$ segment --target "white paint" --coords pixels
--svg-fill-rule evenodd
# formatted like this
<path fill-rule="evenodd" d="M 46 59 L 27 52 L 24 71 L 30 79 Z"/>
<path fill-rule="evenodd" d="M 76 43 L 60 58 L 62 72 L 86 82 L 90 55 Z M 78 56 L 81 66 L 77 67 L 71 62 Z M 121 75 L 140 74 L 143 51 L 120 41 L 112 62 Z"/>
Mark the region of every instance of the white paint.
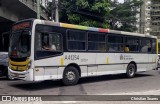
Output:
<path fill-rule="evenodd" d="M 33 24 L 31 44 L 31 55 L 30 60 L 32 60 L 31 69 L 28 70 L 27 73 L 23 72 L 19 72 L 8 69 L 11 74 L 17 73 L 18 74 L 22 74 L 22 73 L 27 77 L 23 79 L 25 80 L 36 81 L 43 80 L 63 79 L 63 74 L 65 67 L 63 66 L 66 66 L 72 63 L 74 63 L 80 66 L 81 70 L 81 73 L 82 77 L 93 76 L 101 75 L 112 74 L 126 73 L 126 70 L 129 63 L 133 61 L 133 62 L 138 63 L 146 63 L 150 62 L 150 63 L 157 59 L 155 54 L 145 54 L 121 53 L 87 53 L 79 52 L 81 53 L 75 52 L 71 52 L 73 53 L 67 52 L 63 52 L 65 53 L 61 56 L 53 57 L 37 60 L 34 61 L 34 48 L 35 28 L 36 24 L 44 24 L 44 21 L 39 20 L 35 20 Z M 150 65 L 142 64 L 137 64 L 137 70 L 138 72 L 150 70 L 155 67 L 156 63 L 155 61 L 154 64 L 148 64 Z M 66 56 L 70 56 L 68 55 L 78 55 L 79 57 L 79 59 L 75 60 L 65 59 Z M 126 32 L 121 32 L 123 34 L 136 35 L 138 34 Z M 123 59 L 119 58 L 122 56 L 124 57 L 128 57 L 131 59 Z M 62 57 L 64 59 L 64 63 L 65 64 L 61 65 L 61 61 Z M 145 35 L 141 34 L 141 36 L 145 37 Z M 105 60 L 109 59 L 108 60 L 108 61 Z M 36 70 L 39 69 L 38 71 Z"/>
<path fill-rule="evenodd" d="M 106 75 L 115 74 L 119 74 L 126 73 L 126 70 L 118 70 L 114 71 L 107 71 L 101 72 L 97 72 L 97 75 Z"/>

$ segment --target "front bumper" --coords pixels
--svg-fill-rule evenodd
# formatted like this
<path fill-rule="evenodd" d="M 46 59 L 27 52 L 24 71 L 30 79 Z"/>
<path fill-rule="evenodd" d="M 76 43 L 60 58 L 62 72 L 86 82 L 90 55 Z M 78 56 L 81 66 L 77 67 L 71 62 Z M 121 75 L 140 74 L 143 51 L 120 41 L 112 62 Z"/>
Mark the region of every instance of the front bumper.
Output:
<path fill-rule="evenodd" d="M 26 71 L 14 71 L 8 67 L 8 74 L 10 79 L 19 79 L 27 81 L 34 81 L 33 76 L 33 69 L 29 69 Z"/>

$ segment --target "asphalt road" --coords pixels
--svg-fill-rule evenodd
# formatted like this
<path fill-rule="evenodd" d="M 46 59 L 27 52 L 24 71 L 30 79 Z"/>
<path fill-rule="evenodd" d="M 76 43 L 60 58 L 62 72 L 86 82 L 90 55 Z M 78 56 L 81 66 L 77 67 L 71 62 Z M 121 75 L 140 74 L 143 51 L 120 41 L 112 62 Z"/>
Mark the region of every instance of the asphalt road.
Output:
<path fill-rule="evenodd" d="M 153 71 L 145 72 L 146 73 L 137 74 L 134 78 L 130 79 L 125 78 L 123 75 L 109 75 L 96 77 L 84 78 L 80 79 L 79 83 L 77 85 L 73 86 L 62 86 L 61 81 L 52 81 L 34 82 L 27 82 L 20 80 L 6 80 L 5 78 L 1 77 L 0 78 L 0 95 L 46 95 L 98 95 L 123 93 L 136 92 L 146 91 L 155 90 L 160 90 L 160 71 L 154 70 Z"/>

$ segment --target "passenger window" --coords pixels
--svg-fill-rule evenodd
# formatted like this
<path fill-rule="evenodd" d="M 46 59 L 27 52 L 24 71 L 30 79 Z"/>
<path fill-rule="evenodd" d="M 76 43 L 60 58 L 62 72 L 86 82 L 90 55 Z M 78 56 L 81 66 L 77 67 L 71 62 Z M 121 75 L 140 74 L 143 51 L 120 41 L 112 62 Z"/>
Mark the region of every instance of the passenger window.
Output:
<path fill-rule="evenodd" d="M 125 51 L 126 52 L 139 52 L 139 44 L 140 42 L 138 38 L 134 37 L 126 37 Z M 127 48 L 128 48 L 128 49 L 127 50 Z"/>
<path fill-rule="evenodd" d="M 156 39 L 148 39 L 145 38 L 141 39 L 141 47 L 140 45 L 141 49 L 141 52 L 144 53 L 156 53 Z"/>
<path fill-rule="evenodd" d="M 67 45 L 68 43 L 68 50 L 72 51 L 76 51 L 77 50 L 82 51 L 86 50 L 86 32 L 82 31 L 74 30 L 69 30 L 67 36 L 68 40 Z"/>
<path fill-rule="evenodd" d="M 148 52 L 147 39 L 143 38 L 142 40 L 141 38 L 141 42 L 140 51 L 143 53 L 147 53 Z"/>
<path fill-rule="evenodd" d="M 36 36 L 36 43 L 35 47 L 36 51 L 36 57 L 39 58 L 48 57 L 56 55 L 61 53 L 62 51 L 62 44 L 61 35 L 57 33 L 45 33 L 41 32 L 43 33 L 37 33 Z"/>
<path fill-rule="evenodd" d="M 121 36 L 113 35 L 109 35 L 108 38 L 108 51 L 111 52 L 124 52 L 124 46 L 123 37 Z"/>
<path fill-rule="evenodd" d="M 60 35 L 59 34 L 55 34 L 41 33 L 41 50 L 52 51 L 60 51 L 61 50 L 60 43 Z"/>
<path fill-rule="evenodd" d="M 154 39 L 149 39 L 147 44 L 148 48 L 148 53 L 156 53 L 156 40 Z"/>
<path fill-rule="evenodd" d="M 100 33 L 88 33 L 88 50 L 91 51 L 105 51 L 106 50 L 105 45 L 106 47 L 105 36 L 107 35 Z"/>

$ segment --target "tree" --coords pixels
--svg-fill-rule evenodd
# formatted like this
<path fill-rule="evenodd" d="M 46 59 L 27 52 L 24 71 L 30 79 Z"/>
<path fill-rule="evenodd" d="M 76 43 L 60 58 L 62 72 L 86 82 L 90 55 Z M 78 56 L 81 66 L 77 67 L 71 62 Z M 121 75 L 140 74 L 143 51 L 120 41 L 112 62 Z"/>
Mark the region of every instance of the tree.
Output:
<path fill-rule="evenodd" d="M 60 15 L 60 21 L 62 22 L 76 24 L 88 26 L 98 27 L 102 27 L 104 28 L 108 27 L 108 22 L 106 18 L 109 13 L 110 9 L 109 10 L 109 5 L 108 0 L 61 0 L 59 1 Z M 51 11 L 51 7 L 48 7 L 49 11 Z M 51 6 L 51 3 L 48 4 Z"/>
<path fill-rule="evenodd" d="M 139 10 L 140 8 L 143 3 L 143 1 L 141 0 L 125 0 L 124 4 L 123 2 L 122 4 L 112 0 L 109 0 L 109 1 L 111 5 L 111 10 L 109 16 L 110 20 L 109 21 L 110 27 L 108 27 L 115 30 L 126 31 L 132 32 L 137 30 L 136 25 L 136 23 L 137 17 L 135 16 L 141 12 Z"/>

